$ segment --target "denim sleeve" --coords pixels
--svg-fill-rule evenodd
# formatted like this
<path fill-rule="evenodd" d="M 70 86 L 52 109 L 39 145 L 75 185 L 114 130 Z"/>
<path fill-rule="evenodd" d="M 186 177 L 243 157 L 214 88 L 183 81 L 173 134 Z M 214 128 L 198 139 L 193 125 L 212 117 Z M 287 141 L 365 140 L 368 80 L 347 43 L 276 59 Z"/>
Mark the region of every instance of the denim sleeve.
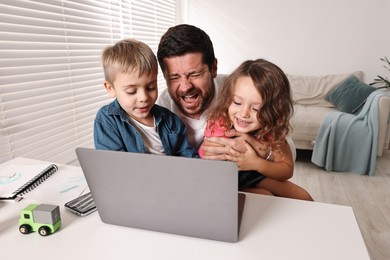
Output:
<path fill-rule="evenodd" d="M 99 111 L 94 123 L 94 143 L 96 149 L 106 150 L 123 151 L 125 150 L 125 146 L 121 137 L 118 130 L 114 128 L 108 120 L 106 120 L 102 113 L 100 113 Z"/>
<path fill-rule="evenodd" d="M 192 147 L 188 142 L 186 128 L 183 122 L 178 118 L 178 117 L 174 119 L 178 121 L 176 123 L 178 127 L 177 137 L 176 138 L 178 143 L 177 144 L 176 148 L 177 148 L 174 154 L 174 155 L 192 158 L 200 158 L 195 148 Z"/>

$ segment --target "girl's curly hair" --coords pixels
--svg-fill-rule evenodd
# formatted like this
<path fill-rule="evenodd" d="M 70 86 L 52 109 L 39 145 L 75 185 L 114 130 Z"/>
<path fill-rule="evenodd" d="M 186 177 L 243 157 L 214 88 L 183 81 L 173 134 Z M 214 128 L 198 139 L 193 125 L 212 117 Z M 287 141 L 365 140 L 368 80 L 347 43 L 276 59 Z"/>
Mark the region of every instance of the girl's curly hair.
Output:
<path fill-rule="evenodd" d="M 261 107 L 257 114 L 257 117 L 262 127 L 255 134 L 256 138 L 261 142 L 267 143 L 271 149 L 278 149 L 284 142 L 291 129 L 290 120 L 293 113 L 293 106 L 289 82 L 284 72 L 276 65 L 264 59 L 259 59 L 255 60 L 248 60 L 244 62 L 231 74 L 227 77 L 222 86 L 215 101 L 209 110 L 208 117 L 210 122 L 215 122 L 221 118 L 227 130 L 232 127 L 228 114 L 228 109 L 233 100 L 234 90 L 238 78 L 248 76 L 251 78 L 261 97 L 263 102 Z"/>

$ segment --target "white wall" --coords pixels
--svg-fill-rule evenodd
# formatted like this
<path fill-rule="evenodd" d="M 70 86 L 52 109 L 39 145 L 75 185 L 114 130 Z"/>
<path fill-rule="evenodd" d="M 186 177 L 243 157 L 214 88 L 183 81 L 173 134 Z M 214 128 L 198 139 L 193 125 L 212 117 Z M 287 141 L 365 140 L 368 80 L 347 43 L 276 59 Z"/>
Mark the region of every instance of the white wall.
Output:
<path fill-rule="evenodd" d="M 280 66 L 288 74 L 319 75 L 348 72 L 358 70 L 364 71 L 366 83 L 372 82 L 376 75 L 389 76 L 379 59 L 385 56 L 390 57 L 390 0 L 384 0 L 218 0 L 184 0 L 186 8 L 183 22 L 195 25 L 206 31 L 212 39 L 219 63 L 219 73 L 229 73 L 245 59 L 265 58 Z"/>

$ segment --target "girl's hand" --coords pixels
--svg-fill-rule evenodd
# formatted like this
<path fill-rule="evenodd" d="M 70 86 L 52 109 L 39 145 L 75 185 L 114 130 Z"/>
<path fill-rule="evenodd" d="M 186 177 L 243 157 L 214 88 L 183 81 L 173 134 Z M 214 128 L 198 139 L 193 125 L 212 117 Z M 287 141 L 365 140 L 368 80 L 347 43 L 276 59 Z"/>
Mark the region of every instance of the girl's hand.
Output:
<path fill-rule="evenodd" d="M 239 170 L 256 170 L 258 166 L 259 162 L 259 160 L 263 160 L 258 154 L 252 146 L 246 141 L 244 141 L 244 145 L 246 150 L 244 152 L 238 151 L 234 149 L 231 148 L 225 156 L 227 160 L 234 162 L 237 164 Z"/>
<path fill-rule="evenodd" d="M 235 137 L 234 140 L 236 140 L 240 142 L 242 148 L 238 149 L 237 150 L 235 146 L 232 146 L 233 149 L 244 152 L 246 148 L 245 149 L 244 142 L 248 142 L 261 158 L 265 158 L 268 154 L 268 150 L 266 144 L 262 143 L 261 143 L 257 140 L 250 134 L 237 132 L 235 129 L 231 129 L 225 132 L 225 137 Z"/>

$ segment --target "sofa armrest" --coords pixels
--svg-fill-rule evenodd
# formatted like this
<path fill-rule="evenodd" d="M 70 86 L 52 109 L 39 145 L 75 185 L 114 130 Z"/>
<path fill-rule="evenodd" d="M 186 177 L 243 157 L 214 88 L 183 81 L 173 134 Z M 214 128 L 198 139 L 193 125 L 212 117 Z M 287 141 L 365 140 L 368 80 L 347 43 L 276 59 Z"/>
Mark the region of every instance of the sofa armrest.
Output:
<path fill-rule="evenodd" d="M 379 102 L 378 106 L 379 108 L 379 125 L 378 142 L 378 146 L 377 157 L 382 156 L 384 148 L 385 143 L 387 143 L 387 142 L 386 138 L 390 138 L 387 135 L 390 111 L 390 96 L 381 96 L 378 102 Z"/>

